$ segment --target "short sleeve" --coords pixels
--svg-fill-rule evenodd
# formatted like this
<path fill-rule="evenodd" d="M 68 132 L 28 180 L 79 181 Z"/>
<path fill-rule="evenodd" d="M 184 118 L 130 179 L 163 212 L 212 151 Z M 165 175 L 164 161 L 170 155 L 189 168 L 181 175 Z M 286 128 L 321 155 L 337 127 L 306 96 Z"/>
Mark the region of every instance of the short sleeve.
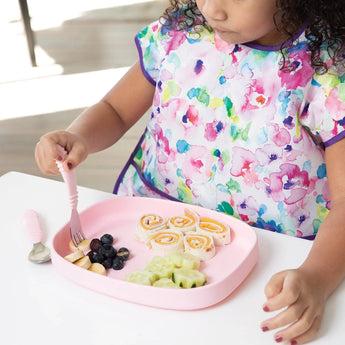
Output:
<path fill-rule="evenodd" d="M 159 73 L 160 66 L 162 61 L 166 55 L 166 48 L 167 40 L 169 40 L 169 36 L 167 32 L 161 24 L 157 21 L 151 24 L 138 33 L 135 39 L 136 45 L 138 50 L 141 67 L 143 73 L 150 83 L 156 85 L 157 78 Z"/>
<path fill-rule="evenodd" d="M 340 75 L 330 68 L 328 72 L 322 75 L 315 74 L 309 84 L 305 89 L 303 108 L 300 117 L 301 124 L 313 135 L 320 138 L 326 148 L 345 137 L 345 73 Z"/>

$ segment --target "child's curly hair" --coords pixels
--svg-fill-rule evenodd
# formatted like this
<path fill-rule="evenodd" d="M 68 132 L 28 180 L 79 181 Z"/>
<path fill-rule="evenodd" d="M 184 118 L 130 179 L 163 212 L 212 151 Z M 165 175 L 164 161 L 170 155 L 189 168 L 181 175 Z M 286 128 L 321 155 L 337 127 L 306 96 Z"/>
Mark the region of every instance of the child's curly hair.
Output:
<path fill-rule="evenodd" d="M 326 45 L 329 54 L 332 58 L 334 66 L 340 66 L 345 67 L 345 0 L 276 0 L 277 10 L 274 16 L 277 29 L 281 32 L 285 34 L 291 39 L 300 28 L 303 23 L 306 23 L 305 35 L 308 40 L 308 44 L 311 54 L 311 65 L 317 73 L 322 74 L 327 72 L 328 68 L 325 62 L 320 55 L 320 49 L 322 45 Z M 197 24 L 204 26 L 210 29 L 205 19 L 201 14 L 197 7 L 195 0 L 170 0 L 170 5 L 165 11 L 162 17 L 166 20 L 165 25 L 170 26 L 176 24 L 179 30 L 190 28 L 195 28 Z M 289 70 L 289 62 L 287 57 L 282 48 L 281 50 L 283 57 L 282 70 Z M 276 19 L 279 15 L 280 21 L 278 26 Z M 176 21 L 177 17 L 179 18 L 177 24 Z M 176 16 L 177 13 L 182 15 Z"/>

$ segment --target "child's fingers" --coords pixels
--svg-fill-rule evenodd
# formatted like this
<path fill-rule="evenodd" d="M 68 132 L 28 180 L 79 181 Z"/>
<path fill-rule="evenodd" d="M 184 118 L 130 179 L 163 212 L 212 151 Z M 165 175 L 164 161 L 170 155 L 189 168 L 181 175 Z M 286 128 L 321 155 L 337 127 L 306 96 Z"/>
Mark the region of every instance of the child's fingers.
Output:
<path fill-rule="evenodd" d="M 277 332 L 274 336 L 275 339 L 283 339 L 280 341 L 289 341 L 294 344 L 303 344 L 313 339 L 318 332 L 321 326 L 322 316 L 316 316 L 311 309 L 307 309 L 300 319 L 286 328 Z"/>
<path fill-rule="evenodd" d="M 46 174 L 58 174 L 59 172 L 56 164 L 56 160 L 63 161 L 63 168 L 68 171 L 74 168 L 87 158 L 86 148 L 83 142 L 76 136 L 66 131 L 54 131 L 42 136 L 39 142 L 36 146 L 35 153 L 36 162 L 41 171 Z"/>
<path fill-rule="evenodd" d="M 275 311 L 295 303 L 301 293 L 298 280 L 293 271 L 283 271 L 272 277 L 271 281 L 268 283 L 266 296 L 270 296 L 266 302 L 264 306 L 264 310 L 271 311 Z"/>
<path fill-rule="evenodd" d="M 288 325 L 294 322 L 300 318 L 301 318 L 305 311 L 307 307 L 306 306 L 301 304 L 302 303 L 294 303 L 296 304 L 290 306 L 279 313 L 277 314 L 273 317 L 262 322 L 261 327 L 263 329 L 267 330 L 271 330 L 283 327 Z"/>
<path fill-rule="evenodd" d="M 302 334 L 297 336 L 295 335 L 292 337 L 290 343 L 296 345 L 305 344 L 309 342 L 315 338 L 321 326 L 322 318 L 323 317 L 316 317 L 314 320 L 313 324 L 311 326 L 307 331 Z"/>
<path fill-rule="evenodd" d="M 43 173 L 48 174 L 57 174 L 59 173 L 58 169 L 56 165 L 56 159 L 62 159 L 59 154 L 54 143 L 50 140 L 46 138 L 42 138 L 36 145 L 35 152 L 35 158 L 38 166 Z"/>
<path fill-rule="evenodd" d="M 87 152 L 85 146 L 82 142 L 78 141 L 76 141 L 71 148 L 66 158 L 63 163 L 63 168 L 67 171 L 71 170 L 75 168 L 82 162 L 87 158 Z"/>
<path fill-rule="evenodd" d="M 280 272 L 272 276 L 268 283 L 266 285 L 264 291 L 265 294 L 267 299 L 269 299 L 279 294 L 281 291 L 283 287 L 284 279 L 286 273 L 283 271 L 284 272 Z"/>
<path fill-rule="evenodd" d="M 265 292 L 268 298 L 264 306 L 264 311 L 276 311 L 285 308 L 273 317 L 262 322 L 261 326 L 263 331 L 266 331 L 281 328 L 274 336 L 275 342 L 283 342 L 288 341 L 292 344 L 303 344 L 310 340 L 315 336 L 319 329 L 324 311 L 325 301 L 316 286 L 303 273 L 298 270 L 288 270 L 279 273 L 272 277 L 266 287 Z"/>

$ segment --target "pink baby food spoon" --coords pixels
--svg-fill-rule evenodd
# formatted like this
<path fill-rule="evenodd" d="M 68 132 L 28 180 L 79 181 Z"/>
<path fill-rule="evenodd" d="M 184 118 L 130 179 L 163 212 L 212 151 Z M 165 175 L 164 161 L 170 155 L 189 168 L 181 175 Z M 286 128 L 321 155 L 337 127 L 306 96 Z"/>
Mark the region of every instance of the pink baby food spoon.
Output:
<path fill-rule="evenodd" d="M 43 234 L 40 224 L 38 215 L 33 209 L 27 209 L 22 215 L 21 220 L 24 227 L 30 239 L 33 244 L 33 247 L 28 256 L 29 260 L 35 263 L 42 263 L 46 262 L 50 260 L 50 251 L 47 247 L 42 244 Z"/>

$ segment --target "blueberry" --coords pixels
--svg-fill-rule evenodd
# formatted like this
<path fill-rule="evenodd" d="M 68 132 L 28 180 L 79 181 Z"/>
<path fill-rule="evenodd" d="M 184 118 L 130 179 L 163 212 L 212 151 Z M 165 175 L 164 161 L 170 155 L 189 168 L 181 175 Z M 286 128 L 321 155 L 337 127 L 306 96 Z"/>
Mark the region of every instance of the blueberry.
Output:
<path fill-rule="evenodd" d="M 102 243 L 103 244 L 113 244 L 113 236 L 110 234 L 104 234 L 100 239 L 100 240 Z"/>
<path fill-rule="evenodd" d="M 122 259 L 120 257 L 116 257 L 113 261 L 112 268 L 115 270 L 120 270 L 124 267 L 124 263 Z"/>
<path fill-rule="evenodd" d="M 93 251 L 89 251 L 87 254 L 87 256 L 89 256 L 91 263 L 94 263 L 95 262 L 93 256 L 94 258 L 95 253 Z"/>
<path fill-rule="evenodd" d="M 110 244 L 106 244 L 102 246 L 104 247 L 103 248 L 102 253 L 108 258 L 114 258 L 116 256 L 117 252 L 115 248 Z"/>
<path fill-rule="evenodd" d="M 97 253 L 96 252 L 93 256 L 93 262 L 97 263 L 101 263 L 106 259 L 104 255 Z"/>
<path fill-rule="evenodd" d="M 113 260 L 110 258 L 106 258 L 108 259 L 105 259 L 102 263 L 103 266 L 107 269 L 111 268 L 113 264 Z"/>
<path fill-rule="evenodd" d="M 98 248 L 97 253 L 102 255 L 105 256 L 106 256 L 106 253 L 107 249 L 103 247 L 105 246 L 102 245 Z"/>
<path fill-rule="evenodd" d="M 117 257 L 119 257 L 123 260 L 127 260 L 129 257 L 129 252 L 127 248 L 123 247 L 119 249 L 118 249 L 117 253 Z"/>
<path fill-rule="evenodd" d="M 96 239 L 92 239 L 92 241 L 90 243 L 90 249 L 94 252 L 98 252 L 99 247 L 103 244 L 102 243 L 99 239 L 95 238 Z"/>

